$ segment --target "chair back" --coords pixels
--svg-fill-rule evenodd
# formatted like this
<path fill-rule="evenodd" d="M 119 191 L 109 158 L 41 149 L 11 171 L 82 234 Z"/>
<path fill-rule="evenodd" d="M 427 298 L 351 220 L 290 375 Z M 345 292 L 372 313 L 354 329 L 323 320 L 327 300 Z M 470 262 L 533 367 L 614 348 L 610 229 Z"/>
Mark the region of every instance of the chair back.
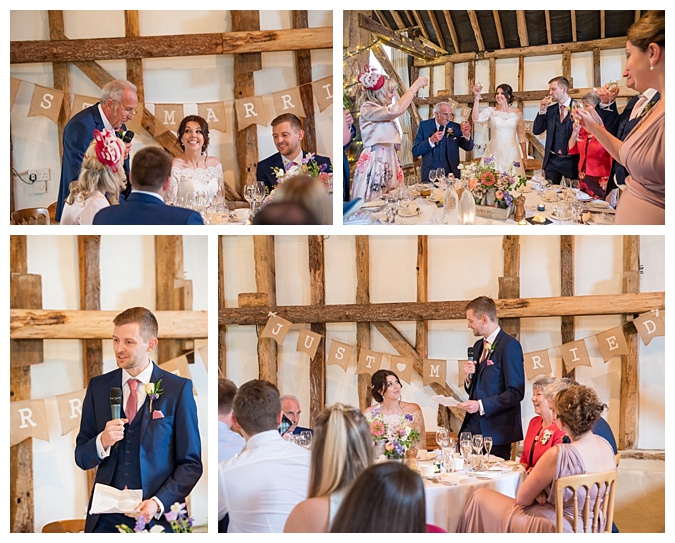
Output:
<path fill-rule="evenodd" d="M 79 533 L 84 532 L 85 526 L 85 519 L 69 519 L 67 520 L 63 520 L 51 522 L 43 526 L 42 533 Z"/>
<path fill-rule="evenodd" d="M 563 512 L 564 504 L 563 492 L 567 489 L 571 489 L 573 494 L 573 511 L 572 524 L 574 532 L 579 532 L 579 489 L 584 488 L 585 492 L 581 516 L 583 524 L 582 531 L 595 533 L 602 529 L 603 532 L 611 533 L 613 520 L 616 477 L 616 470 L 606 472 L 585 474 L 562 477 L 556 481 L 556 533 L 562 533 L 564 524 Z M 591 505 L 592 491 L 595 486 L 597 490 L 595 502 L 591 512 Z M 604 518 L 604 526 L 601 525 Z"/>
<path fill-rule="evenodd" d="M 45 208 L 24 208 L 26 209 L 15 210 L 11 215 L 11 224 L 20 225 L 29 225 L 42 224 L 49 225 L 50 223 L 49 211 Z"/>

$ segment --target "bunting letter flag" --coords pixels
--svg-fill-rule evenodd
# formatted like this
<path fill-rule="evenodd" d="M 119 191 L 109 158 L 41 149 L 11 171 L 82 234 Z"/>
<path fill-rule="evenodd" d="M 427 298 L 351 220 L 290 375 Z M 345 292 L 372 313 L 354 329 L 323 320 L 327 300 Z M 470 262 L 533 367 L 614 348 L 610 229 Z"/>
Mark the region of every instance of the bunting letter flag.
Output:
<path fill-rule="evenodd" d="M 591 363 L 585 343 L 583 339 L 572 342 L 570 342 L 560 347 L 564 364 L 568 372 L 578 366 L 587 366 L 591 367 Z"/>
<path fill-rule="evenodd" d="M 634 324 L 645 346 L 649 344 L 654 337 L 665 335 L 665 324 L 663 318 L 663 312 L 656 311 L 643 314 L 632 321 Z"/>
<path fill-rule="evenodd" d="M 98 98 L 75 94 L 71 110 L 71 117 L 83 110 L 98 103 L 99 99 Z"/>
<path fill-rule="evenodd" d="M 319 106 L 319 110 L 323 111 L 333 103 L 333 85 L 331 76 L 327 77 L 312 83 L 313 92 L 317 100 Z"/>
<path fill-rule="evenodd" d="M 236 113 L 238 130 L 240 131 L 249 126 L 255 124 L 263 126 L 267 126 L 268 122 L 266 116 L 262 97 L 256 96 L 245 98 L 235 100 L 235 109 Z"/>
<path fill-rule="evenodd" d="M 424 359 L 423 366 L 423 383 L 425 386 L 434 383 L 438 383 L 442 385 L 446 384 L 447 365 L 446 360 L 430 359 Z"/>
<path fill-rule="evenodd" d="M 390 363 L 390 369 L 396 373 L 399 378 L 409 384 L 410 384 L 413 370 L 413 359 L 411 358 L 392 355 Z"/>
<path fill-rule="evenodd" d="M 628 346 L 623 333 L 623 326 L 619 326 L 595 335 L 596 337 L 601 354 L 604 361 L 607 362 L 613 357 L 628 354 L 629 351 Z"/>
<path fill-rule="evenodd" d="M 41 116 L 45 116 L 52 120 L 55 124 L 57 123 L 64 97 L 63 91 L 42 87 L 36 84 L 35 86 L 28 114 L 28 117 Z"/>
<path fill-rule="evenodd" d="M 74 429 L 79 427 L 81 416 L 82 403 L 87 389 L 81 389 L 81 390 L 66 394 L 60 395 L 56 397 L 61 425 L 61 435 L 65 435 Z"/>
<path fill-rule="evenodd" d="M 212 102 L 210 103 L 198 104 L 198 115 L 205 119 L 210 130 L 218 130 L 224 133 L 227 132 L 226 126 L 227 127 L 225 111 L 225 107 L 223 102 Z"/>
<path fill-rule="evenodd" d="M 284 344 L 283 343 L 292 323 L 289 321 L 275 315 L 270 317 L 260 337 L 270 338 L 274 339 L 280 346 Z"/>
<path fill-rule="evenodd" d="M 550 361 L 547 350 L 538 351 L 524 354 L 524 367 L 527 380 L 532 380 L 539 375 L 547 375 L 552 373 Z"/>
<path fill-rule="evenodd" d="M 327 358 L 327 365 L 339 365 L 345 372 L 349 365 L 354 348 L 354 346 L 333 340 L 332 339 Z"/>
<path fill-rule="evenodd" d="M 298 335 L 298 339 L 296 347 L 297 351 L 307 353 L 312 360 L 316 353 L 323 336 L 306 329 L 301 329 Z"/>
<path fill-rule="evenodd" d="M 362 348 L 359 352 L 356 374 L 369 374 L 371 375 L 380 369 L 383 354 L 377 352 Z"/>
<path fill-rule="evenodd" d="M 155 121 L 154 136 L 156 137 L 168 131 L 172 131 L 177 132 L 181 121 L 184 117 L 184 109 L 182 104 L 155 104 Z"/>
<path fill-rule="evenodd" d="M 283 91 L 277 92 L 272 94 L 273 102 L 275 110 L 277 116 L 282 114 L 289 113 L 294 114 L 301 118 L 305 118 L 306 116 L 298 87 L 297 87 Z"/>
<path fill-rule="evenodd" d="M 49 429 L 47 426 L 43 399 L 23 401 L 10 402 L 10 446 L 14 446 L 28 438 L 36 437 L 49 442 Z"/>

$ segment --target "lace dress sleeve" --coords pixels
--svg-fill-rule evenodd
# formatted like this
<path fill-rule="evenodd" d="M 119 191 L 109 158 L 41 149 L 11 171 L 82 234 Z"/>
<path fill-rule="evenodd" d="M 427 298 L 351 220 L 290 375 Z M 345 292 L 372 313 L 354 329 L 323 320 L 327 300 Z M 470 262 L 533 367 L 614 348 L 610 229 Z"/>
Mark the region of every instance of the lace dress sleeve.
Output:
<path fill-rule="evenodd" d="M 419 450 L 426 449 L 426 436 L 424 420 L 422 411 L 419 410 L 412 413 L 412 420 L 410 423 L 410 427 L 415 430 L 419 431 L 419 439 L 413 442 L 413 446 Z"/>
<path fill-rule="evenodd" d="M 167 193 L 165 199 L 167 204 L 175 205 L 176 201 L 178 189 L 178 185 L 180 181 L 181 172 L 180 168 L 172 167 L 171 172 L 170 181 Z"/>
<path fill-rule="evenodd" d="M 487 107 L 486 109 L 480 110 L 478 120 L 475 122 L 482 123 L 488 121 L 492 113 L 493 109 L 492 107 Z"/>

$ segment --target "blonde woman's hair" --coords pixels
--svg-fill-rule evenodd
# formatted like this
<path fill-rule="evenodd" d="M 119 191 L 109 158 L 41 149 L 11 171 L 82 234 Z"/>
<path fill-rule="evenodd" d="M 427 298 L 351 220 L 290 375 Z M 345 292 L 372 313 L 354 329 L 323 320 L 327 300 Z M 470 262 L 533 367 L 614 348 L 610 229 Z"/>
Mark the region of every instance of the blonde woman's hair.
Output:
<path fill-rule="evenodd" d="M 369 426 L 362 412 L 355 408 L 337 403 L 322 412 L 315 421 L 314 428 L 308 498 L 324 496 L 348 487 L 372 462 L 373 450 Z"/>
<path fill-rule="evenodd" d="M 388 97 L 389 93 L 394 91 L 399 87 L 396 81 L 386 76 L 382 76 L 386 79 L 383 85 L 380 89 L 374 91 L 370 90 L 361 90 L 359 97 L 359 106 L 366 102 L 372 102 L 384 106 L 389 105 L 389 101 Z"/>
<path fill-rule="evenodd" d="M 65 202 L 72 206 L 80 194 L 83 202 L 97 189 L 106 195 L 111 204 L 118 204 L 120 191 L 125 187 L 126 179 L 123 166 L 124 162 L 124 155 L 122 154 L 118 165 L 118 172 L 114 172 L 107 166 L 101 163 L 96 155 L 96 141 L 94 140 L 89 145 L 85 153 L 78 179 L 71 182 L 69 186 L 70 192 Z M 125 148 L 124 143 L 118 138 L 121 149 Z"/>
<path fill-rule="evenodd" d="M 301 174 L 285 180 L 278 188 L 276 194 L 274 202 L 290 202 L 297 203 L 305 207 L 314 217 L 318 224 L 332 224 L 332 216 L 331 201 L 323 184 L 317 179 L 307 174 Z"/>

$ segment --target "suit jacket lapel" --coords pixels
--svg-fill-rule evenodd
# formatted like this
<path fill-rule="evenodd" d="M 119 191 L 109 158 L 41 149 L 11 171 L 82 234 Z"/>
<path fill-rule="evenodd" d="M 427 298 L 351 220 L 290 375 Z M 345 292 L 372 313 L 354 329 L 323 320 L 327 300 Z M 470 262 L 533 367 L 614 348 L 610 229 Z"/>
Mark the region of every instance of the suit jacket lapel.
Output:
<path fill-rule="evenodd" d="M 140 433 L 141 445 L 144 433 L 152 417 L 149 407 L 149 399 L 147 396 L 141 408 L 142 412 L 141 426 Z M 156 384 L 162 377 L 163 372 L 157 365 L 153 363 L 153 371 L 151 377 L 150 382 Z M 153 405 L 154 410 L 155 405 Z"/>

